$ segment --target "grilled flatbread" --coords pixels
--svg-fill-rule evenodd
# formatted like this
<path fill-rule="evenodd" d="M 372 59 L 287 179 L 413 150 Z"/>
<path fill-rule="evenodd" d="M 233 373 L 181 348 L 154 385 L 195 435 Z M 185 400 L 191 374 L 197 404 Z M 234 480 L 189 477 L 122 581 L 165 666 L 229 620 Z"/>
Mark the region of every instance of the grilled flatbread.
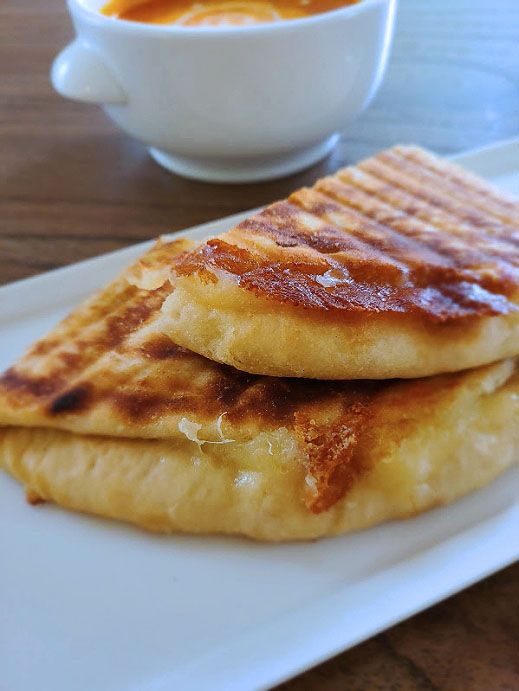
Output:
<path fill-rule="evenodd" d="M 173 292 L 164 304 L 164 330 L 175 342 L 207 357 L 251 373 L 325 379 L 417 377 L 465 369 L 519 354 L 519 204 L 507 200 L 483 181 L 414 147 L 397 147 L 317 182 L 313 188 L 300 190 L 246 220 L 228 232 L 210 240 L 176 260 L 172 274 Z"/>
<path fill-rule="evenodd" d="M 159 245 L 99 294 L 83 304 L 0 378 L 0 464 L 26 487 L 30 501 L 48 500 L 75 510 L 127 521 L 154 531 L 240 534 L 267 540 L 303 539 L 335 534 L 418 513 L 487 484 L 519 457 L 519 381 L 516 364 L 511 359 L 472 371 L 413 381 L 326 382 L 253 376 L 206 359 L 175 344 L 159 332 L 160 307 L 169 290 L 163 267 L 194 246 L 185 240 Z"/>

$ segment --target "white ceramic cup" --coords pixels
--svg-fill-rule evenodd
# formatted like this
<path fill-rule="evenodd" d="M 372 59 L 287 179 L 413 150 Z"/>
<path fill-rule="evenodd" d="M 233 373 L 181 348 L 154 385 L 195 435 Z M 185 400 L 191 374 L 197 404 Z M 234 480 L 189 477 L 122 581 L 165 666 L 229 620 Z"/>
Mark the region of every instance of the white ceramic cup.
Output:
<path fill-rule="evenodd" d="M 396 0 L 362 0 L 357 4 L 304 19 L 244 27 L 215 28 L 168 26 L 137 23 L 104 16 L 98 11 L 105 0 L 68 0 L 77 38 L 56 57 L 51 72 L 52 85 L 62 95 L 76 100 L 100 104 L 112 120 L 131 135 L 145 143 L 156 161 L 171 171 L 191 178 L 224 182 L 251 182 L 283 176 L 300 170 L 323 158 L 335 146 L 337 135 L 365 107 L 381 82 L 392 37 Z"/>

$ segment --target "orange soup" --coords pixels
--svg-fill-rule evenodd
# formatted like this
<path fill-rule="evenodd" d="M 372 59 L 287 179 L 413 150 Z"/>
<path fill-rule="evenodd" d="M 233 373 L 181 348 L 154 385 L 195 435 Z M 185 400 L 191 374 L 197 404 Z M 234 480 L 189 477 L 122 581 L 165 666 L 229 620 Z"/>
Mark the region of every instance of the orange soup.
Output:
<path fill-rule="evenodd" d="M 338 9 L 344 6 L 355 4 L 359 0 L 200 0 L 111 0 L 100 10 L 106 15 L 132 21 L 156 24 L 171 24 L 189 27 L 205 27 L 246 26 L 255 24 L 301 18 Z"/>

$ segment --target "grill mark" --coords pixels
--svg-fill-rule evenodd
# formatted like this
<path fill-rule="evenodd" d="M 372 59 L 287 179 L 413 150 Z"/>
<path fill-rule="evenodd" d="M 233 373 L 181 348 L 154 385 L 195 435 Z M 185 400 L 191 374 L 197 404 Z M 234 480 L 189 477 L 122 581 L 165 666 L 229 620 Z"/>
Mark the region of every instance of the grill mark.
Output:
<path fill-rule="evenodd" d="M 519 254 L 513 244 L 502 238 L 496 236 L 491 239 L 492 245 L 489 251 L 487 240 L 481 237 L 481 231 L 474 231 L 473 227 L 463 229 L 463 224 L 452 224 L 452 215 L 446 214 L 411 196 L 404 190 L 399 189 L 386 182 L 364 173 L 359 176 L 354 170 L 345 169 L 339 173 L 340 181 L 350 189 L 351 203 L 358 199 L 360 204 L 373 208 L 375 213 L 388 211 L 389 215 L 386 220 L 398 232 L 410 233 L 415 237 L 419 237 L 422 242 L 430 244 L 439 251 L 443 248 L 443 252 L 449 256 L 453 254 L 466 265 L 467 252 L 472 258 L 472 263 L 480 264 L 498 259 L 514 268 L 513 257 L 516 256 L 519 263 Z M 471 240 L 478 248 L 475 252 L 467 247 L 467 240 Z M 460 240 L 464 242 L 461 246 L 457 246 Z M 345 193 L 344 199 L 347 203 L 348 197 Z"/>
<path fill-rule="evenodd" d="M 177 392 L 173 395 L 165 395 L 160 393 L 132 391 L 133 392 L 116 392 L 106 396 L 120 416 L 133 422 L 141 423 L 162 417 L 166 414 L 179 413 L 191 413 L 197 410 L 196 399 L 188 392 Z"/>
<path fill-rule="evenodd" d="M 120 278 L 116 280 L 108 287 L 84 302 L 81 308 L 67 316 L 59 325 L 59 339 L 55 340 L 58 348 L 62 342 L 74 340 L 81 336 L 84 348 L 82 352 L 86 353 L 87 346 L 98 337 L 95 335 L 103 329 L 106 317 L 118 311 L 120 307 L 135 298 L 136 290 L 133 286 L 128 285 L 124 279 Z"/>
<path fill-rule="evenodd" d="M 139 346 L 138 350 L 146 357 L 153 360 L 177 360 L 192 356 L 190 351 L 174 343 L 171 339 L 164 335 L 158 335 L 149 339 L 143 344 Z"/>
<path fill-rule="evenodd" d="M 371 246 L 363 241 L 346 234 L 334 224 L 326 223 L 314 213 L 307 213 L 305 209 L 299 205 L 293 195 L 286 202 L 278 202 L 266 208 L 256 217 L 239 225 L 236 230 L 251 230 L 254 234 L 270 237 L 279 245 L 290 247 L 304 246 L 325 254 L 332 254 L 340 252 L 352 252 L 369 253 L 375 251 Z"/>
<path fill-rule="evenodd" d="M 424 254 L 425 247 L 405 234 L 400 235 L 393 224 L 389 224 L 391 227 L 381 225 L 370 215 L 363 216 L 358 212 L 338 202 L 336 209 L 354 224 L 359 219 L 363 222 L 361 234 L 366 235 L 369 227 L 366 222 L 375 221 L 374 227 L 382 230 L 374 236 L 383 257 L 383 251 L 402 267 L 401 274 L 405 271 L 416 286 L 424 287 L 432 282 L 458 281 L 461 277 L 473 281 L 476 277 L 473 271 L 456 269 L 447 263 L 448 258 L 441 264 L 433 264 L 431 260 L 421 260 Z M 503 286 L 502 280 L 497 280 L 492 274 L 486 275 L 478 273 L 477 278 L 488 290 L 495 287 L 500 291 Z M 371 272 L 374 282 L 385 282 L 384 271 L 379 271 L 379 265 L 371 265 Z M 399 239 L 403 241 L 408 240 L 407 245 L 400 241 L 401 249 L 395 250 L 395 244 Z M 352 232 L 352 226 L 344 228 L 344 232 Z M 324 197 L 331 199 L 331 195 L 320 194 Z M 377 235 L 383 235 L 382 240 L 378 239 Z M 369 277 L 369 273 L 365 273 L 364 278 Z M 417 259 L 416 252 L 420 255 Z M 334 199 L 339 199 L 337 195 Z"/>
<path fill-rule="evenodd" d="M 487 213 L 492 213 L 501 222 L 516 228 L 519 223 L 519 205 L 499 196 L 490 184 L 484 185 L 482 181 L 466 171 L 461 171 L 445 161 L 439 162 L 425 152 L 412 147 L 394 147 L 393 152 L 396 156 L 404 158 L 416 165 L 416 169 L 428 173 L 428 179 L 434 179 L 435 183 L 450 190 L 450 185 L 455 186 L 460 197 L 473 204 Z M 480 197 L 484 198 L 484 205 L 480 201 Z M 451 185 L 445 183 L 446 179 Z"/>
<path fill-rule="evenodd" d="M 38 377 L 27 375 L 17 372 L 15 368 L 9 368 L 0 377 L 0 386 L 9 392 L 21 392 L 37 398 L 46 398 L 53 395 L 61 386 L 61 378 L 54 374 L 49 377 Z"/>
<path fill-rule="evenodd" d="M 346 315 L 368 311 L 375 313 L 403 313 L 412 312 L 428 317 L 433 321 L 441 323 L 457 319 L 463 319 L 476 314 L 475 310 L 458 305 L 453 300 L 443 293 L 443 286 L 432 286 L 421 290 L 411 287 L 396 289 L 392 286 L 350 282 L 336 287 L 330 291 L 316 283 L 308 275 L 294 271 L 288 272 L 285 266 L 270 265 L 261 267 L 240 277 L 240 285 L 262 297 L 270 298 L 274 295 L 277 301 L 293 304 L 298 307 L 320 311 L 339 311 Z M 479 304 L 478 313 L 497 314 L 494 304 L 488 302 Z"/>
<path fill-rule="evenodd" d="M 403 265 L 416 270 L 428 267 L 432 269 L 448 271 L 455 268 L 452 257 L 439 251 L 436 247 L 430 248 L 424 245 L 416 235 L 403 234 L 386 225 L 365 213 L 365 207 L 359 202 L 360 196 L 355 188 L 350 188 L 332 178 L 323 180 L 316 185 L 318 192 L 324 197 L 335 201 L 345 219 L 351 223 L 350 227 L 344 229 L 344 232 L 355 232 L 362 236 L 367 236 L 378 249 Z M 392 214 L 396 212 L 388 208 Z"/>
<path fill-rule="evenodd" d="M 350 234 L 326 217 L 326 224 L 314 211 L 316 204 L 307 204 L 297 193 L 290 198 L 291 204 L 295 207 L 295 213 L 302 210 L 307 217 L 309 211 L 313 216 L 313 222 L 318 221 L 321 225 L 316 233 L 304 227 L 297 228 L 295 222 L 288 231 L 277 218 L 266 210 L 266 217 L 262 224 L 265 234 L 279 246 L 293 248 L 314 249 L 328 255 L 326 259 L 329 265 L 316 266 L 311 270 L 320 275 L 330 268 L 341 268 L 345 263 L 353 279 L 364 280 L 368 277 L 400 286 L 407 277 L 408 271 L 406 266 L 381 252 L 377 248 Z M 338 205 L 322 196 L 317 203 L 320 212 L 324 207 L 338 209 Z M 314 199 L 319 196 L 311 190 L 306 189 L 299 192 L 304 195 L 311 195 Z M 285 241 L 287 232 L 290 233 L 290 241 Z"/>
<path fill-rule="evenodd" d="M 118 346 L 134 331 L 146 322 L 155 308 L 159 306 L 160 302 L 156 300 L 151 293 L 147 302 L 140 302 L 126 309 L 120 314 L 116 314 L 108 318 L 105 334 L 100 336 L 95 342 L 95 346 L 104 346 L 108 349 L 112 349 Z"/>
<path fill-rule="evenodd" d="M 229 409 L 228 414 L 232 415 L 236 413 L 235 409 L 237 402 L 244 393 L 259 381 L 260 377 L 237 370 L 228 365 L 214 363 L 214 367 L 216 374 L 215 378 L 211 382 L 208 387 L 208 399 L 214 399 L 221 405 L 223 410 Z"/>
<path fill-rule="evenodd" d="M 304 405 L 317 403 L 341 392 L 345 385 L 340 382 L 304 381 L 247 375 L 232 368 L 214 364 L 214 381 L 196 393 L 191 390 L 176 390 L 174 395 L 156 391 L 128 390 L 105 390 L 95 387 L 92 382 L 83 382 L 59 394 L 44 408 L 46 414 L 56 419 L 68 415 L 83 415 L 104 403 L 110 405 L 118 416 L 127 422 L 144 424 L 171 414 L 196 414 L 213 418 L 225 412 L 229 420 L 236 424 L 251 419 L 260 419 L 264 422 L 278 425 L 291 423 L 296 410 Z M 368 383 L 370 390 L 384 387 L 388 382 Z M 43 395 L 39 389 L 36 396 L 43 405 Z"/>
<path fill-rule="evenodd" d="M 270 420 L 278 424 L 290 424 L 293 420 L 295 412 L 302 406 L 313 404 L 328 398 L 335 393 L 337 385 L 332 382 L 320 382 L 312 380 L 301 381 L 294 379 L 282 378 L 254 377 L 240 390 L 236 390 L 236 395 L 227 401 L 227 405 L 231 404 L 227 417 L 232 423 L 237 423 L 252 417 L 258 416 L 265 420 Z"/>
<path fill-rule="evenodd" d="M 169 414 L 178 413 L 188 414 L 202 412 L 208 414 L 214 414 L 218 411 L 223 412 L 218 404 L 212 405 L 206 401 L 206 391 L 194 396 L 191 390 L 178 391 L 178 386 L 174 393 L 150 390 L 141 390 L 137 382 L 131 390 L 121 390 L 116 386 L 108 390 L 100 388 L 90 381 L 81 383 L 61 393 L 45 407 L 45 413 L 54 418 L 70 414 L 83 415 L 102 404 L 108 404 L 119 417 L 127 422 L 145 424 Z M 128 385 L 127 379 L 124 383 Z"/>
<path fill-rule="evenodd" d="M 239 286 L 252 292 L 260 297 L 315 311 L 333 311 L 344 315 L 364 312 L 381 313 L 414 313 L 438 323 L 461 320 L 474 316 L 502 314 L 501 303 L 489 295 L 486 300 L 481 300 L 478 309 L 457 304 L 444 292 L 442 284 L 427 286 L 422 288 L 411 285 L 400 287 L 347 280 L 329 290 L 316 281 L 316 266 L 301 261 L 274 263 L 242 248 L 238 248 L 217 238 L 204 245 L 192 254 L 188 267 L 183 270 L 190 275 L 197 272 L 199 266 L 206 271 L 208 266 L 217 270 L 228 271 L 229 257 L 235 249 L 239 249 L 240 257 L 244 257 L 244 267 L 240 266 L 236 256 L 232 267 Z M 508 312 L 516 309 L 512 304 L 506 303 Z M 482 290 L 481 298 L 486 294 Z M 322 275 L 322 268 L 318 273 Z"/>
<path fill-rule="evenodd" d="M 210 269 L 220 269 L 232 275 L 239 276 L 255 267 L 256 263 L 252 253 L 248 250 L 234 246 L 216 239 L 211 239 L 193 251 L 177 257 L 172 267 L 172 271 L 178 276 L 197 274 L 204 278 L 212 277 L 210 282 L 216 282 L 217 278 Z M 214 261 L 216 251 L 218 255 L 218 262 Z"/>
<path fill-rule="evenodd" d="M 117 279 L 112 285 L 84 303 L 79 309 L 65 318 L 58 326 L 58 336 L 51 335 L 40 340 L 29 349 L 27 357 L 31 360 L 50 360 L 52 364 L 50 375 L 43 377 L 27 376 L 9 369 L 0 379 L 0 386 L 11 391 L 17 390 L 36 397 L 49 397 L 57 394 L 62 387 L 97 359 L 102 352 L 124 338 L 124 331 L 130 332 L 139 326 L 139 318 L 143 317 L 145 311 L 151 312 L 158 302 L 157 298 L 136 310 L 124 308 L 119 316 L 121 305 L 143 298 L 134 286 L 123 286 L 122 279 Z M 111 313 L 115 313 L 111 320 L 111 326 L 107 323 L 107 316 Z M 106 333 L 107 327 L 112 332 Z"/>
<path fill-rule="evenodd" d="M 303 223 L 296 223 L 297 211 L 294 206 L 294 213 L 292 217 L 292 223 L 288 224 L 277 212 L 276 208 L 268 207 L 255 218 L 243 222 L 237 227 L 237 231 L 244 231 L 270 238 L 279 246 L 286 248 L 293 248 L 301 246 L 313 249 L 324 254 L 331 254 L 339 252 L 364 251 L 369 251 L 369 245 L 363 246 L 331 225 L 321 224 L 318 230 L 318 234 L 313 230 L 305 227 Z"/>
<path fill-rule="evenodd" d="M 59 371 L 66 372 L 71 372 L 76 371 L 80 369 L 83 358 L 81 350 L 83 344 L 80 342 L 77 344 L 78 348 L 78 352 L 70 352 L 68 351 L 58 352 L 56 358 L 61 362 L 62 366 Z"/>
<path fill-rule="evenodd" d="M 82 383 L 63 393 L 53 400 L 49 407 L 50 414 L 55 415 L 66 413 L 74 413 L 83 412 L 91 406 L 93 395 L 92 386 L 88 383 Z"/>
<path fill-rule="evenodd" d="M 9 372 L 4 373 L 0 383 L 6 389 L 6 382 L 10 382 L 15 390 L 23 390 L 32 395 L 37 403 L 42 406 L 44 414 L 57 420 L 77 415 L 83 416 L 103 404 L 108 404 L 119 418 L 129 423 L 145 424 L 170 414 L 196 414 L 208 417 L 216 417 L 225 412 L 232 423 L 261 419 L 266 424 L 289 424 L 295 412 L 302 405 L 315 403 L 327 399 L 330 395 L 339 394 L 344 387 L 344 383 L 292 380 L 256 376 L 241 372 L 229 366 L 212 363 L 186 350 L 184 357 L 191 359 L 196 367 L 210 368 L 208 383 L 195 388 L 172 382 L 171 389 L 176 393 L 167 392 L 168 384 L 159 377 L 150 380 L 164 385 L 166 391 L 153 389 L 145 390 L 140 382 L 135 382 L 132 388 L 128 388 L 128 380 L 122 373 L 120 381 L 106 379 L 102 369 L 92 381 L 83 381 L 68 389 L 52 380 L 39 380 Z M 100 388 L 96 382 L 109 382 L 110 389 Z M 374 384 L 368 381 L 367 386 L 374 388 Z"/>
<path fill-rule="evenodd" d="M 278 424 L 293 424 L 297 412 L 325 401 L 340 401 L 342 406 L 348 406 L 362 396 L 373 398 L 393 383 L 389 380 L 352 382 L 311 380 L 307 379 L 268 377 L 246 374 L 226 365 L 220 365 L 222 380 L 215 383 L 210 393 L 215 393 L 227 412 L 227 418 L 234 423 L 258 416 L 265 420 L 270 420 Z"/>
<path fill-rule="evenodd" d="M 363 190 L 368 194 L 384 201 L 397 209 L 404 207 L 407 214 L 416 217 L 443 232 L 447 231 L 452 234 L 465 239 L 470 238 L 483 244 L 489 240 L 493 243 L 497 243 L 505 252 L 517 252 L 515 244 L 512 240 L 508 229 L 504 232 L 497 232 L 494 226 L 482 228 L 464 220 L 457 213 L 438 204 L 433 203 L 428 199 L 419 197 L 407 188 L 399 185 L 394 182 L 362 169 L 350 167 L 343 169 L 337 174 L 339 178 Z"/>
<path fill-rule="evenodd" d="M 497 223 L 494 219 L 489 220 L 483 213 L 456 201 L 449 200 L 445 194 L 441 194 L 430 191 L 411 177 L 385 163 L 382 154 L 377 157 L 358 164 L 358 168 L 405 191 L 410 192 L 418 198 L 424 200 L 431 205 L 442 209 L 452 214 L 460 220 L 471 226 L 477 231 L 497 234 L 500 238 L 504 235 L 508 238 L 511 230 L 502 224 Z M 515 243 L 519 241 L 511 237 L 510 241 Z"/>
<path fill-rule="evenodd" d="M 391 181 L 394 186 L 410 191 L 418 197 L 434 205 L 444 208 L 477 229 L 486 228 L 491 229 L 498 235 L 508 232 L 507 228 L 485 213 L 455 198 L 451 189 L 448 195 L 442 189 L 438 189 L 437 186 L 425 183 L 418 175 L 414 175 L 410 164 L 406 163 L 405 159 L 395 161 L 391 153 L 387 152 L 382 152 L 371 160 L 360 163 L 359 168 L 367 170 L 377 177 Z"/>
<path fill-rule="evenodd" d="M 60 340 L 52 338 L 48 338 L 40 341 L 31 347 L 30 351 L 31 355 L 38 357 L 43 357 L 47 355 L 55 348 L 60 345 Z"/>
<path fill-rule="evenodd" d="M 448 281 L 455 282 L 463 279 L 469 281 L 476 281 L 489 290 L 495 289 L 499 291 L 503 289 L 504 277 L 481 271 L 479 265 L 476 271 L 473 263 L 480 263 L 482 259 L 480 255 L 472 256 L 473 262 L 467 261 L 471 254 L 462 248 L 454 253 L 452 247 L 445 249 L 444 264 L 435 264 L 426 258 L 422 261 L 425 248 L 432 246 L 435 254 L 442 258 L 438 244 L 429 234 L 424 234 L 419 231 L 412 218 L 400 218 L 401 214 L 395 219 L 390 219 L 384 213 L 384 220 L 388 225 L 378 224 L 378 215 L 365 208 L 361 210 L 360 205 L 355 203 L 354 194 L 339 194 L 340 187 L 338 183 L 335 190 L 327 190 L 331 198 L 338 199 L 343 199 L 352 203 L 359 214 L 365 213 L 363 218 L 374 221 L 388 239 L 386 252 L 406 263 L 411 270 L 411 279 L 416 286 L 423 287 L 429 284 Z M 394 242 L 389 242 L 390 234 L 393 230 L 395 237 L 413 239 L 412 249 L 417 248 L 418 258 L 412 253 L 395 253 Z M 460 269 L 452 265 L 452 258 L 457 258 Z M 511 291 L 515 284 L 509 279 L 507 288 Z M 344 210 L 351 208 L 344 205 Z"/>
<path fill-rule="evenodd" d="M 436 264 L 442 278 L 455 278 L 455 272 L 451 270 L 459 265 L 467 264 L 466 259 L 467 247 L 456 248 L 456 262 L 454 262 L 450 245 L 446 248 L 431 243 L 425 247 L 423 240 L 429 240 L 431 234 L 414 228 L 412 232 L 403 232 L 401 224 L 404 219 L 402 212 L 397 210 L 397 218 L 387 218 L 387 213 L 394 217 L 395 209 L 386 205 L 382 221 L 366 208 L 372 200 L 354 187 L 348 187 L 349 194 L 326 194 L 323 190 L 328 182 L 339 190 L 347 187 L 332 178 L 319 182 L 316 186 L 319 192 L 312 190 L 301 190 L 291 195 L 290 201 L 296 206 L 311 214 L 323 224 L 318 233 L 333 233 L 337 240 L 337 253 L 350 246 L 354 241 L 367 236 L 371 244 L 359 242 L 359 249 L 375 258 L 377 254 L 387 262 L 388 258 L 405 272 L 406 265 L 419 268 Z M 316 212 L 326 208 L 328 211 L 335 201 L 335 208 L 343 214 L 351 224 L 349 227 L 341 226 L 326 214 L 327 223 L 322 223 L 322 218 Z M 320 203 L 316 207 L 305 202 L 305 195 L 321 195 Z M 480 263 L 483 259 L 488 261 L 489 257 L 479 252 L 475 252 L 472 257 Z M 306 230 L 307 246 L 314 247 L 310 241 L 312 230 Z M 354 204 L 352 198 L 360 195 L 358 204 Z M 283 234 L 284 228 L 280 227 L 278 232 Z M 269 231 L 273 233 L 274 229 L 270 226 Z M 388 228 L 384 221 L 390 223 Z"/>
<path fill-rule="evenodd" d="M 485 287 L 471 282 L 462 281 L 439 286 L 443 294 L 449 297 L 460 307 L 469 311 L 474 310 L 478 311 L 482 304 L 486 305 L 494 315 L 502 314 L 506 314 L 519 308 L 514 308 L 510 309 L 510 304 L 505 296 L 488 291 Z"/>
<path fill-rule="evenodd" d="M 494 216 L 487 203 L 483 212 L 477 203 L 477 196 L 471 188 L 454 181 L 445 182 L 445 178 L 439 176 L 425 167 L 416 165 L 412 160 L 394 151 L 381 153 L 377 158 L 385 165 L 397 171 L 404 181 L 411 179 L 415 185 L 419 185 L 436 195 L 445 196 L 455 204 L 467 211 L 467 204 L 471 210 L 474 206 L 475 226 L 485 223 L 494 224 L 505 233 L 507 229 L 501 220 Z"/>
<path fill-rule="evenodd" d="M 405 249 L 417 246 L 407 239 L 394 235 L 391 242 L 391 230 L 389 236 L 370 225 L 360 216 L 329 196 L 315 190 L 305 188 L 293 194 L 290 198 L 293 203 L 303 210 L 311 213 L 326 221 L 332 227 L 338 235 L 342 235 L 358 252 L 351 255 L 351 259 L 355 262 L 362 265 L 364 269 L 373 268 L 374 262 L 376 270 L 382 269 L 389 276 L 398 277 L 400 283 L 409 274 L 407 259 L 409 252 L 405 253 Z M 340 225 L 337 218 L 338 213 L 349 223 Z M 371 244 L 362 239 L 368 237 Z M 406 260 L 402 261 L 405 254 Z"/>
<path fill-rule="evenodd" d="M 75 351 L 58 351 L 55 355 L 58 364 L 55 368 L 55 372 L 64 381 L 70 380 L 76 373 L 83 371 L 98 359 L 101 353 L 118 348 L 133 333 L 147 322 L 152 314 L 157 311 L 164 297 L 164 292 L 142 293 L 132 286 L 126 296 L 126 301 L 131 305 L 121 310 L 119 303 L 116 310 L 107 310 L 102 318 L 100 329 L 97 320 L 94 316 L 98 310 L 93 310 L 94 328 L 81 332 L 81 337 L 73 340 Z M 68 341 L 67 335 L 60 340 Z"/>

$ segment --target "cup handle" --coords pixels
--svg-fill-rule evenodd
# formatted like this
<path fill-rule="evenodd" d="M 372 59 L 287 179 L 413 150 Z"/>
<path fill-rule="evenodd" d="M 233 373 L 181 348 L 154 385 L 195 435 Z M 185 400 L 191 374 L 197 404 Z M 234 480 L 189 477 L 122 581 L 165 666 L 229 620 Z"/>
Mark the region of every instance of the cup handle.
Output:
<path fill-rule="evenodd" d="M 95 50 L 81 40 L 76 39 L 58 54 L 52 65 L 51 72 L 51 82 L 56 91 L 65 97 L 83 102 L 101 104 L 122 104 L 127 102 L 127 97 L 110 69 Z"/>

